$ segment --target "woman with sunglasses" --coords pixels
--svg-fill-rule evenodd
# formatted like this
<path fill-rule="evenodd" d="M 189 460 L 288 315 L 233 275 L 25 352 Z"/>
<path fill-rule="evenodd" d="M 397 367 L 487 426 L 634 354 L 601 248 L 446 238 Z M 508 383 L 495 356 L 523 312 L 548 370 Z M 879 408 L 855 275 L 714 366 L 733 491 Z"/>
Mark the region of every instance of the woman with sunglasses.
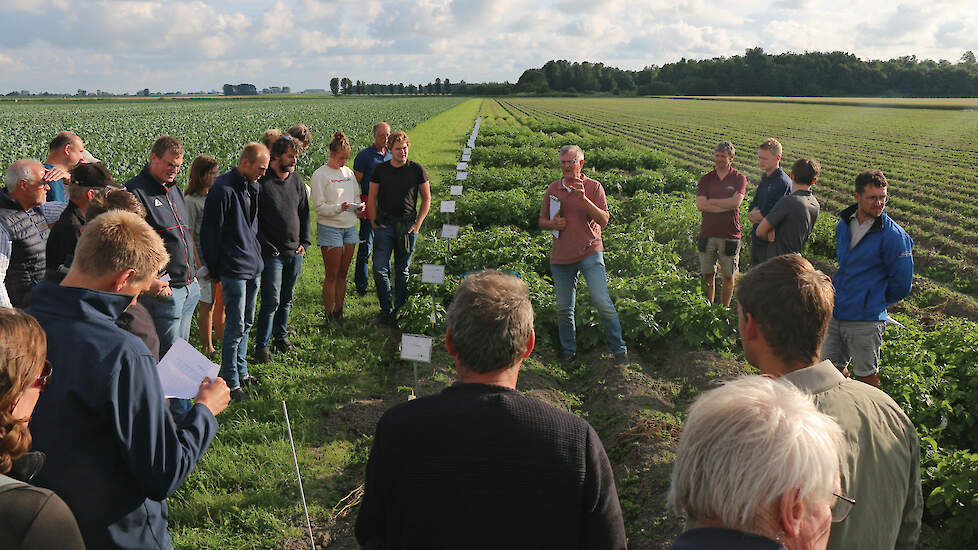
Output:
<path fill-rule="evenodd" d="M 32 443 L 28 423 L 39 396 L 46 388 L 51 378 L 51 364 L 45 360 L 46 336 L 35 319 L 19 310 L 0 307 L 0 548 L 61 549 L 84 549 L 84 544 L 75 519 L 65 502 L 52 491 L 32 486 L 28 483 L 44 464 L 44 454 L 37 452 L 27 452 Z"/>

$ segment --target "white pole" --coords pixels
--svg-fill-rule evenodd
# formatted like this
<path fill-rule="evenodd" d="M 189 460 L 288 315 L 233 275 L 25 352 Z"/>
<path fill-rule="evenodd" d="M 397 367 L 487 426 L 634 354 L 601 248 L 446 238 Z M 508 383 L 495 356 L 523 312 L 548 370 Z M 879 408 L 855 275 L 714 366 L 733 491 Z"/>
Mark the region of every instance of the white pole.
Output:
<path fill-rule="evenodd" d="M 282 403 L 290 442 L 291 450 L 296 470 L 297 477 L 299 485 L 301 499 L 305 515 L 306 522 L 312 550 L 316 549 L 311 527 L 311 523 L 306 503 L 296 452 L 287 407 L 285 400 Z"/>

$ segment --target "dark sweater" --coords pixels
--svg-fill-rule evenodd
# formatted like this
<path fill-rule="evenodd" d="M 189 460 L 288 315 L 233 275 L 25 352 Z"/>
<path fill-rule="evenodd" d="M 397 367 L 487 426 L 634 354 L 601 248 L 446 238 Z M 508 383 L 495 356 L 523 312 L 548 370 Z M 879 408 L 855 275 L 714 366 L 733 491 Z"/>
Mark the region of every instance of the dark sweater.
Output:
<path fill-rule="evenodd" d="M 42 453 L 31 452 L 23 456 L 13 462 L 13 471 L 6 473 L 7 479 L 0 481 L 0 548 L 12 550 L 84 550 L 85 546 L 74 517 L 65 502 L 52 491 L 26 484 L 43 464 L 43 458 L 36 460 Z M 25 461 L 30 463 L 27 469 L 18 471 L 18 466 Z"/>
<path fill-rule="evenodd" d="M 378 424 L 366 472 L 366 490 L 355 529 L 357 539 L 365 548 L 472 549 L 625 549 L 623 520 L 610 464 L 597 434 L 584 420 L 511 389 L 483 384 L 455 384 L 439 394 L 398 405 L 386 412 Z"/>
<path fill-rule="evenodd" d="M 263 256 L 276 256 L 293 257 L 300 245 L 307 249 L 311 246 L 309 222 L 309 204 L 305 186 L 300 176 L 294 171 L 285 179 L 280 179 L 271 168 L 259 181 L 260 191 L 258 202 L 258 238 Z"/>
<path fill-rule="evenodd" d="M 250 183 L 234 168 L 219 176 L 206 197 L 200 232 L 201 254 L 211 276 L 245 280 L 256 280 L 264 269 L 258 237 L 258 223 L 257 216 L 260 188 L 257 182 Z"/>
<path fill-rule="evenodd" d="M 55 283 L 60 283 L 65 277 L 73 261 L 74 251 L 81 233 L 81 228 L 86 222 L 83 210 L 73 202 L 69 201 L 67 206 L 57 221 L 52 225 L 46 246 L 46 267 L 44 280 Z"/>

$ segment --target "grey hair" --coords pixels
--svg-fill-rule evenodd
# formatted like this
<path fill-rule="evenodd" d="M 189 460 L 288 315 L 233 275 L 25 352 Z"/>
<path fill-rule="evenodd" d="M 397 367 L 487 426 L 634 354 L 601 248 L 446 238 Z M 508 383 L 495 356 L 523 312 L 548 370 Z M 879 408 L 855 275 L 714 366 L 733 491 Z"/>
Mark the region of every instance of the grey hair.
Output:
<path fill-rule="evenodd" d="M 715 148 L 714 152 L 727 152 L 730 156 L 734 156 L 735 152 L 734 145 L 729 141 L 724 140 L 718 143 Z"/>
<path fill-rule="evenodd" d="M 783 495 L 797 490 L 801 502 L 816 502 L 830 497 L 836 486 L 845 445 L 842 431 L 835 420 L 817 410 L 811 397 L 788 383 L 760 376 L 747 376 L 726 383 L 701 395 L 690 408 L 677 450 L 667 502 L 673 511 L 694 521 L 716 521 L 729 528 L 752 532 Z"/>
<path fill-rule="evenodd" d="M 559 150 L 559 156 L 562 157 L 569 154 L 574 154 L 579 162 L 585 158 L 583 150 L 579 146 L 575 145 L 564 145 Z"/>
<path fill-rule="evenodd" d="M 5 175 L 5 185 L 8 192 L 16 192 L 19 186 L 19 182 L 23 180 L 34 181 L 34 175 L 33 171 L 35 167 L 39 166 L 43 167 L 42 163 L 34 159 L 20 159 L 11 164 L 8 168 Z"/>
<path fill-rule="evenodd" d="M 390 128 L 389 124 L 385 122 L 378 122 L 373 126 L 372 131 L 372 135 L 376 135 L 379 129 L 382 125 L 387 127 Z"/>

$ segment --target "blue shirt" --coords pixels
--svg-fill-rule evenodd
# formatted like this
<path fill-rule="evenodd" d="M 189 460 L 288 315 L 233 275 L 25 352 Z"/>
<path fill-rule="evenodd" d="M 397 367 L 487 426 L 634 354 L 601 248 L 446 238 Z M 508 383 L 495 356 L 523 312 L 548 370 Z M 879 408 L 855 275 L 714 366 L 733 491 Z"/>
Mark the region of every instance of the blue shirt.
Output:
<path fill-rule="evenodd" d="M 762 216 L 767 216 L 778 200 L 791 193 L 791 182 L 790 177 L 786 174 L 782 168 L 778 167 L 775 171 L 770 174 L 763 173 L 757 187 L 754 196 L 748 206 L 748 211 L 759 208 Z M 758 242 L 756 236 L 756 229 L 759 224 L 755 224 L 752 229 L 753 242 Z"/>
<path fill-rule="evenodd" d="M 388 148 L 383 155 L 377 149 L 373 143 L 359 152 L 354 159 L 353 170 L 363 174 L 360 184 L 362 195 L 368 195 L 370 179 L 375 166 L 392 158 Z"/>
<path fill-rule="evenodd" d="M 67 202 L 68 198 L 66 189 L 66 185 L 68 182 L 63 179 L 48 182 L 50 187 L 46 195 L 46 201 L 54 201 Z M 55 167 L 53 164 L 43 163 L 44 169 L 50 169 Z"/>

